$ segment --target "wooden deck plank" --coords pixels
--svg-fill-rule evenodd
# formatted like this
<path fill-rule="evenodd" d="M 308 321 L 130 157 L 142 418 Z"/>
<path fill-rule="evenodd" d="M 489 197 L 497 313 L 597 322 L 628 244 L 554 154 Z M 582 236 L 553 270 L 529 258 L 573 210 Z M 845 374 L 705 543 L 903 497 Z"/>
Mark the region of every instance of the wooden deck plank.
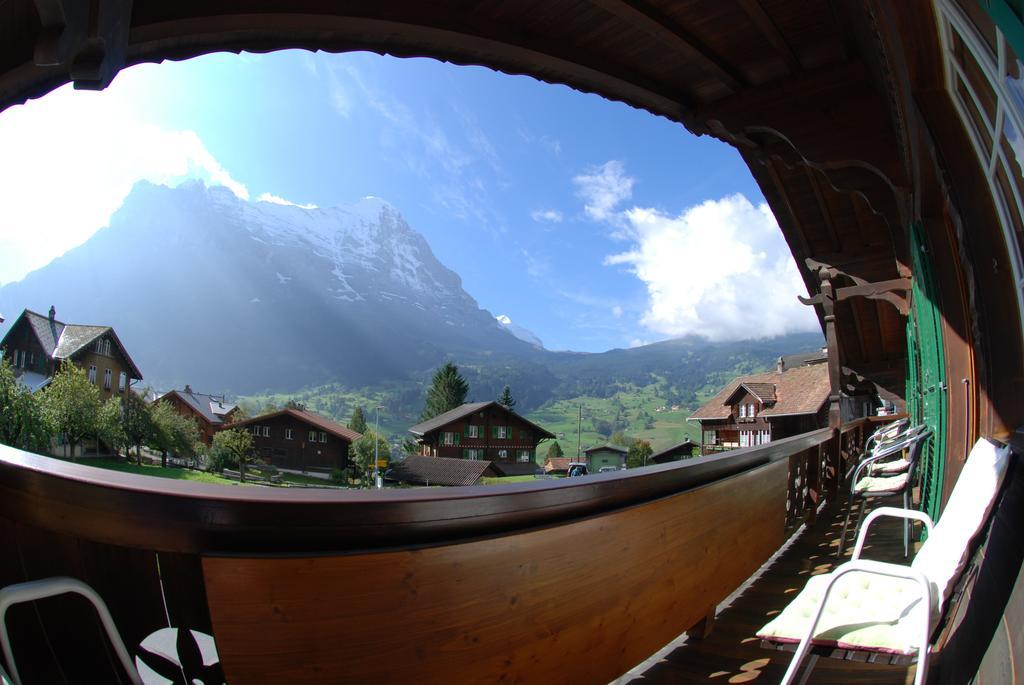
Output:
<path fill-rule="evenodd" d="M 762 570 L 760 577 L 733 599 L 730 605 L 720 609 L 711 635 L 701 640 L 688 639 L 633 678 L 618 681 L 635 685 L 689 683 L 778 683 L 792 658 L 792 652 L 765 648 L 755 636 L 756 631 L 787 605 L 803 587 L 810 576 L 829 572 L 841 561 L 835 554 L 845 511 L 841 505 L 835 504 L 825 509 L 815 524 L 801 531 L 787 549 Z M 913 680 L 914 667 L 862 663 L 821 657 L 807 683 L 821 685 L 868 683 L 880 685 L 903 685 Z M 883 519 L 872 527 L 872 534 L 863 556 L 874 560 L 903 562 L 902 535 L 900 522 Z M 851 531 L 842 561 L 848 560 L 851 552 L 853 536 Z"/>

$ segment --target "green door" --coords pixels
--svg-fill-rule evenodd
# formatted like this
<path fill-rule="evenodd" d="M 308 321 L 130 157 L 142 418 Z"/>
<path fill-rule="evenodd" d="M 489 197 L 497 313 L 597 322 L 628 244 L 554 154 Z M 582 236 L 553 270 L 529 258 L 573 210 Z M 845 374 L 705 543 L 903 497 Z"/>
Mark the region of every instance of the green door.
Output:
<path fill-rule="evenodd" d="M 945 457 L 947 403 L 946 380 L 940 313 L 937 304 L 933 270 L 922 225 L 916 222 L 911 228 L 911 245 L 913 276 L 913 293 L 912 306 L 907 324 L 907 374 L 906 397 L 908 414 L 914 424 L 925 423 L 933 433 L 922 450 L 920 463 L 921 509 L 937 520 L 941 502 Z"/>

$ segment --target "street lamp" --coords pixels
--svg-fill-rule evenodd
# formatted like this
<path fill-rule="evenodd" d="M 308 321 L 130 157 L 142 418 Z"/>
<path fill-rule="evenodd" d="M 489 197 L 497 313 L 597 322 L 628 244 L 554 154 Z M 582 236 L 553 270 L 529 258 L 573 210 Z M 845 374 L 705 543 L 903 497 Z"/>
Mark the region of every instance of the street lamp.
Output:
<path fill-rule="evenodd" d="M 374 483 L 379 490 L 382 486 L 379 473 L 379 411 L 385 407 L 379 405 L 375 407 L 375 437 L 374 435 L 375 447 L 374 476 Z"/>

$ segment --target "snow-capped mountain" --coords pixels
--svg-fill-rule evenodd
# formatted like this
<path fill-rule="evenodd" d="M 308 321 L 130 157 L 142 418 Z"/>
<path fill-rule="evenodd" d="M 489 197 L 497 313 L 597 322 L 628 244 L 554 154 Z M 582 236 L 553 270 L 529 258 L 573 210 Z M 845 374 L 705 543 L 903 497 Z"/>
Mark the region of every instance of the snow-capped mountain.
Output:
<path fill-rule="evenodd" d="M 504 329 L 519 339 L 530 344 L 543 349 L 544 347 L 543 343 L 539 337 L 531 331 L 515 323 L 506 315 L 499 315 L 494 318 Z"/>
<path fill-rule="evenodd" d="M 140 182 L 105 226 L 84 244 L 18 282 L 0 288 L 0 311 L 16 313 L 25 307 L 44 312 L 53 304 L 64 321 L 112 325 L 149 381 L 167 387 L 189 384 L 205 391 L 253 392 L 268 389 L 295 389 L 312 383 L 331 382 L 360 385 L 409 376 L 439 363 L 448 355 L 479 359 L 495 354 L 513 358 L 535 354 L 536 349 L 508 332 L 463 289 L 460 277 L 437 260 L 424 238 L 407 224 L 398 210 L 382 200 L 369 197 L 351 205 L 323 209 L 241 200 L 227 189 L 190 181 L 174 188 Z"/>

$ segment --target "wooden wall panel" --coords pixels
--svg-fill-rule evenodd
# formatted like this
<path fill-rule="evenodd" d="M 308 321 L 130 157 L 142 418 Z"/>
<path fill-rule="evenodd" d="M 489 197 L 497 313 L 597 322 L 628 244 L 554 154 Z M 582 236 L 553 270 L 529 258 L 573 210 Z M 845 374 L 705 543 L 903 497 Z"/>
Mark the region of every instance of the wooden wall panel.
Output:
<path fill-rule="evenodd" d="M 782 544 L 788 464 L 781 460 L 699 488 L 634 507 L 570 523 L 506 536 L 430 548 L 337 556 L 278 558 L 207 557 L 202 560 L 214 632 L 227 679 L 235 683 L 390 682 L 444 683 L 485 682 L 598 683 L 615 678 L 689 628 L 754 572 Z"/>

